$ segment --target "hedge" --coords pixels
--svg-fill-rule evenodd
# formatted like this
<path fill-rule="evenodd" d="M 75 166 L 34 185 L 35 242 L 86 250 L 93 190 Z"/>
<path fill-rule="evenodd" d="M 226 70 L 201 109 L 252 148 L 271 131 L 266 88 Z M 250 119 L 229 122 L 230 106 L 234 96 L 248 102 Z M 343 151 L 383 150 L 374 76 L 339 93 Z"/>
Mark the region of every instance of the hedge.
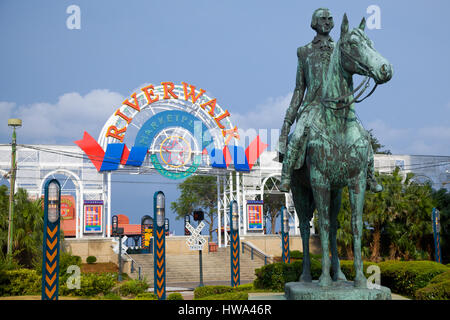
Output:
<path fill-rule="evenodd" d="M 229 292 L 233 292 L 235 290 L 233 287 L 229 286 L 223 286 L 217 285 L 219 286 L 207 286 L 199 287 L 195 288 L 194 293 L 194 298 L 195 300 L 203 298 L 208 296 L 221 294 Z"/>
<path fill-rule="evenodd" d="M 389 289 L 393 292 L 411 297 L 414 297 L 416 290 L 423 288 L 429 284 L 434 277 L 449 270 L 448 267 L 439 263 L 430 261 L 387 261 L 378 263 L 381 270 L 381 285 L 391 288 Z"/>
<path fill-rule="evenodd" d="M 184 299 L 181 293 L 177 292 L 173 292 L 168 295 L 167 300 L 184 300 Z"/>
<path fill-rule="evenodd" d="M 417 290 L 415 294 L 415 298 L 419 300 L 450 300 L 450 280 L 445 281 L 436 283 L 431 283 L 427 286 L 423 288 Z"/>
<path fill-rule="evenodd" d="M 146 291 L 149 287 L 148 283 L 144 281 L 138 280 L 130 280 L 122 283 L 116 288 L 112 292 L 117 293 L 123 296 L 131 296 L 129 295 L 135 296 L 142 293 L 146 292 Z"/>
<path fill-rule="evenodd" d="M 0 296 L 14 296 L 33 295 L 37 295 L 41 293 L 41 276 L 36 270 L 24 269 L 19 269 L 17 270 L 8 270 L 0 272 Z"/>
<path fill-rule="evenodd" d="M 117 274 L 113 273 L 82 273 L 80 281 L 80 289 L 68 289 L 65 283 L 60 283 L 60 295 L 86 296 L 89 297 L 94 296 L 100 294 L 107 295 L 111 293 L 113 288 L 116 284 Z"/>
<path fill-rule="evenodd" d="M 248 292 L 238 291 L 234 291 L 236 292 L 228 292 L 220 294 L 208 296 L 197 299 L 195 300 L 248 300 Z"/>

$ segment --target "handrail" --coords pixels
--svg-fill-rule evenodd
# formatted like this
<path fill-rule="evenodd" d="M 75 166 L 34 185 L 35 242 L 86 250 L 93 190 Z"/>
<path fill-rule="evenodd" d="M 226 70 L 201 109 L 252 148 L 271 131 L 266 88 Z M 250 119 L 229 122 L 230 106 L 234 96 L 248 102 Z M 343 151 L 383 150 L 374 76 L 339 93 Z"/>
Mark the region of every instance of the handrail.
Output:
<path fill-rule="evenodd" d="M 135 261 L 127 252 L 124 252 L 124 255 L 128 257 L 131 261 L 131 268 L 130 272 L 133 273 L 134 273 L 135 269 L 134 266 L 135 264 L 138 268 L 138 279 L 141 280 L 142 280 L 141 277 L 142 271 L 141 273 L 142 267 L 142 266 Z"/>
<path fill-rule="evenodd" d="M 242 253 L 246 252 L 245 251 L 246 246 L 248 251 L 249 249 L 251 256 L 251 260 L 253 260 L 254 255 L 255 255 L 264 260 L 264 264 L 266 265 L 269 263 L 273 263 L 273 257 L 265 254 L 263 251 L 256 247 L 252 244 L 247 242 L 242 241 L 241 243 L 242 245 Z"/>

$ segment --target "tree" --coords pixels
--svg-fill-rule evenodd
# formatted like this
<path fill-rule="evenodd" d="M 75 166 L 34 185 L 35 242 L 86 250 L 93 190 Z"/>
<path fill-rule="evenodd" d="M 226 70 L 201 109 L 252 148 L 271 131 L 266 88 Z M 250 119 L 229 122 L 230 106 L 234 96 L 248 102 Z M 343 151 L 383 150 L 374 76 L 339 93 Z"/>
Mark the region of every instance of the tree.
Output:
<path fill-rule="evenodd" d="M 381 144 L 377 138 L 373 135 L 373 129 L 369 129 L 368 132 L 370 136 L 371 140 L 371 144 L 374 154 L 386 154 L 388 155 L 392 154 L 390 150 L 380 150 L 385 147 L 385 146 Z"/>
<path fill-rule="evenodd" d="M 15 195 L 15 209 L 12 247 L 14 259 L 21 265 L 25 267 L 32 268 L 37 265 L 42 257 L 43 221 L 42 199 L 30 200 L 26 191 L 20 187 Z M 5 186 L 0 186 L 0 245 L 2 259 L 6 258 L 9 210 L 9 200 L 8 188 Z"/>
<path fill-rule="evenodd" d="M 285 198 L 284 194 L 280 193 L 271 193 L 270 191 L 278 190 L 278 186 L 280 182 L 279 180 L 273 178 L 269 178 L 266 182 L 264 188 L 270 192 L 264 192 L 263 200 L 265 209 L 264 216 L 265 219 L 268 218 L 271 224 L 271 233 L 275 235 L 276 225 L 276 220 L 280 215 L 281 209 L 285 203 Z"/>
<path fill-rule="evenodd" d="M 202 209 L 205 213 L 205 218 L 204 222 L 209 226 L 209 231 L 210 241 L 212 238 L 212 234 L 218 230 L 214 228 L 215 215 L 217 214 L 217 192 L 216 177 L 206 176 L 190 176 L 176 187 L 182 192 L 177 201 L 171 203 L 171 209 L 175 211 L 177 215 L 176 220 L 184 219 L 185 215 L 193 215 L 193 211 L 196 209 Z"/>

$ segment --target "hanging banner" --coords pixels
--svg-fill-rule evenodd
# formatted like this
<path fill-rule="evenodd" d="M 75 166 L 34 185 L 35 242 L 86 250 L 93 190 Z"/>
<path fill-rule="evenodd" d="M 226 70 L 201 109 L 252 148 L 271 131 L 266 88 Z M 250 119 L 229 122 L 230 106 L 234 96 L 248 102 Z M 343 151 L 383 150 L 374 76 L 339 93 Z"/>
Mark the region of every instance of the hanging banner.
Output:
<path fill-rule="evenodd" d="M 84 233 L 100 233 L 104 230 L 102 228 L 103 206 L 103 200 L 84 200 Z"/>
<path fill-rule="evenodd" d="M 75 204 L 75 199 L 73 196 L 69 195 L 62 195 L 61 198 L 61 219 L 68 220 L 74 219 L 75 215 L 75 209 L 76 211 Z"/>
<path fill-rule="evenodd" d="M 263 230 L 263 201 L 261 200 L 249 200 L 248 202 L 247 200 L 248 230 L 251 231 L 259 231 Z"/>

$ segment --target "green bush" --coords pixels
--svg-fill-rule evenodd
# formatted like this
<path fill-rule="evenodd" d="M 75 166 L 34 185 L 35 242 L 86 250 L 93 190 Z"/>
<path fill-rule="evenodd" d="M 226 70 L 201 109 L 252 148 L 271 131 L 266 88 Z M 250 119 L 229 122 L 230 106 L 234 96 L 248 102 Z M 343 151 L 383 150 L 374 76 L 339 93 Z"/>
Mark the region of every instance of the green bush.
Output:
<path fill-rule="evenodd" d="M 381 270 L 381 283 L 382 285 L 390 288 L 393 292 L 411 297 L 414 297 L 416 290 L 423 288 L 428 285 L 431 280 L 436 276 L 449 270 L 448 267 L 436 262 L 428 261 L 386 261 L 377 263 Z"/>
<path fill-rule="evenodd" d="M 135 296 L 139 294 L 145 293 L 149 286 L 145 281 L 137 280 L 131 280 L 121 283 L 114 291 L 116 292 L 122 296 L 128 296 L 132 295 Z"/>
<path fill-rule="evenodd" d="M 68 289 L 65 283 L 60 283 L 60 295 L 88 296 L 87 297 L 98 295 L 99 294 L 108 295 L 116 284 L 117 274 L 113 273 L 82 273 L 80 281 L 80 289 Z"/>
<path fill-rule="evenodd" d="M 291 260 L 292 259 L 303 259 L 303 252 L 301 252 L 298 250 L 293 250 L 289 252 Z M 310 252 L 310 258 L 313 258 L 319 260 L 321 259 L 321 255 L 319 254 L 311 254 Z"/>
<path fill-rule="evenodd" d="M 204 297 L 197 299 L 198 300 L 248 300 L 248 292 L 241 292 L 238 291 L 234 292 L 228 292 L 220 294 L 212 295 Z"/>
<path fill-rule="evenodd" d="M 13 296 L 32 295 L 36 295 L 41 293 L 41 275 L 36 272 L 36 270 L 24 269 L 19 269 L 17 270 L 7 270 L 2 272 L 0 283 L 0 296 Z"/>
<path fill-rule="evenodd" d="M 430 284 L 438 283 L 448 281 L 450 281 L 450 268 L 449 270 L 434 277 L 430 282 Z"/>
<path fill-rule="evenodd" d="M 351 260 L 340 260 L 341 271 L 343 272 L 346 277 L 348 281 L 353 281 L 355 277 L 354 262 Z M 363 264 L 363 271 L 366 277 L 370 276 L 370 274 L 367 274 L 367 268 L 372 265 L 376 265 L 376 263 L 368 261 L 364 261 Z"/>
<path fill-rule="evenodd" d="M 89 264 L 92 264 L 96 262 L 97 260 L 95 256 L 89 256 L 86 258 L 86 262 Z"/>
<path fill-rule="evenodd" d="M 121 297 L 120 296 L 113 293 L 110 293 L 106 294 L 103 298 L 103 300 L 121 300 Z"/>
<path fill-rule="evenodd" d="M 174 292 L 170 294 L 169 294 L 167 298 L 167 300 L 184 300 L 183 296 L 180 294 L 182 293 Z"/>
<path fill-rule="evenodd" d="M 156 295 L 157 294 L 151 293 L 145 292 L 147 293 L 142 293 L 137 295 L 133 300 L 158 300 L 158 299 Z"/>
<path fill-rule="evenodd" d="M 222 293 L 231 292 L 235 290 L 233 287 L 229 286 L 223 286 L 217 285 L 219 286 L 207 286 L 199 287 L 195 288 L 194 293 L 194 300 L 203 298 L 208 296 L 222 294 Z"/>
<path fill-rule="evenodd" d="M 284 291 L 284 287 L 285 283 L 290 282 L 298 281 L 299 278 L 302 272 L 302 260 L 297 260 L 288 264 L 281 262 L 267 265 L 255 270 L 256 278 L 253 284 L 255 289 L 266 289 L 274 291 Z M 313 279 L 317 279 L 321 273 L 321 263 L 317 260 L 311 257 L 311 274 Z"/>
<path fill-rule="evenodd" d="M 450 280 L 446 280 L 446 281 L 435 283 L 431 283 L 425 287 L 417 290 L 415 294 L 415 298 L 419 300 L 450 300 Z"/>

